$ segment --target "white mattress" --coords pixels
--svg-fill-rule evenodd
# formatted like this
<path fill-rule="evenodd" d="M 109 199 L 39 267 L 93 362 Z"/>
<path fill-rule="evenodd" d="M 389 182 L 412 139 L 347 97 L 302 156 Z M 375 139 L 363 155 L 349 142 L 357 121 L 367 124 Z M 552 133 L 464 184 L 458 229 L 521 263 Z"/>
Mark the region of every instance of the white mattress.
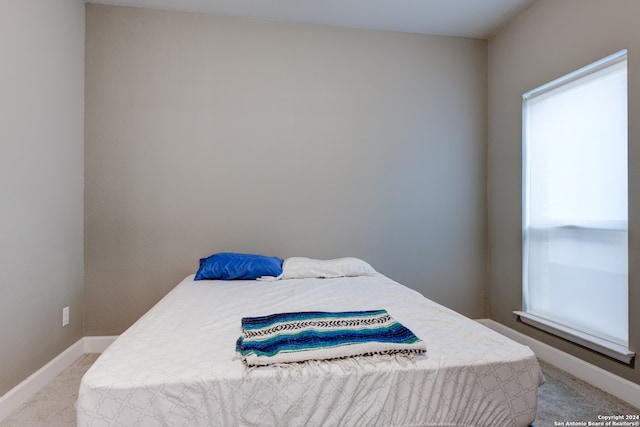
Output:
<path fill-rule="evenodd" d="M 427 299 L 418 293 L 383 276 L 372 277 L 270 281 L 193 281 L 190 275 L 122 335 L 102 354 L 82 379 L 77 404 L 78 426 L 471 426 L 527 426 L 535 419 L 540 372 L 536 358 L 531 350 L 477 323 Z M 427 343 L 427 354 L 407 364 L 391 360 L 376 363 L 346 363 L 326 362 L 301 369 L 262 367 L 249 371 L 235 356 L 235 342 L 240 334 L 241 317 L 295 311 L 340 311 L 385 309 Z"/>

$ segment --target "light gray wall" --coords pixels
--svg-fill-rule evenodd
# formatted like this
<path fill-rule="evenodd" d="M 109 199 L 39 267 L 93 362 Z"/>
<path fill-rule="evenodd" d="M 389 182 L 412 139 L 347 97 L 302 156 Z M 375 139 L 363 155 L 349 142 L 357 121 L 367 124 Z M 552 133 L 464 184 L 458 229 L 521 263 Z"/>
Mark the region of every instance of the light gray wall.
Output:
<path fill-rule="evenodd" d="M 0 182 L 0 396 L 82 337 L 83 271 L 83 204 L 84 2 L 79 0 L 0 1 Z M 70 306 L 71 324 L 62 329 L 62 307 Z"/>
<path fill-rule="evenodd" d="M 628 48 L 629 120 L 629 256 L 630 278 L 630 348 L 640 352 L 640 193 L 640 120 L 640 73 L 640 40 L 637 19 L 640 14 L 640 3 L 636 0 L 539 0 L 527 11 L 514 20 L 489 43 L 488 65 L 489 69 L 488 102 L 489 108 L 488 180 L 489 301 L 491 318 L 501 323 L 640 384 L 640 367 L 627 366 L 517 322 L 511 312 L 521 308 L 521 95 L 531 89 L 624 48 Z"/>
<path fill-rule="evenodd" d="M 218 251 L 254 252 L 285 257 L 297 255 L 321 258 L 356 256 L 367 260 L 378 270 L 471 317 L 485 316 L 485 243 L 486 41 L 480 40 L 361 30 L 88 4 L 87 8 L 85 252 L 86 278 L 85 301 L 87 335 L 119 334 L 184 277 L 196 270 L 199 258 Z"/>

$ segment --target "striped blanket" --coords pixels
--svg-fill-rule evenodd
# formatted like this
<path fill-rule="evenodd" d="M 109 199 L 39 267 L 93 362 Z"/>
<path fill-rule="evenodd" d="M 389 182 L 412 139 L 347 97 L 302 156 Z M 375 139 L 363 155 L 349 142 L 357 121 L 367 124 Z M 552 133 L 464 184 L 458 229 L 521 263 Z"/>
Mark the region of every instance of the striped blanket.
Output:
<path fill-rule="evenodd" d="M 410 355 L 426 353 L 426 345 L 407 328 L 390 316 L 385 309 L 372 311 L 326 312 L 304 312 L 282 313 L 258 317 L 247 317 L 242 319 L 242 335 L 237 339 L 236 348 L 246 366 L 256 366 L 341 358 L 364 355 L 383 354 L 401 354 Z"/>

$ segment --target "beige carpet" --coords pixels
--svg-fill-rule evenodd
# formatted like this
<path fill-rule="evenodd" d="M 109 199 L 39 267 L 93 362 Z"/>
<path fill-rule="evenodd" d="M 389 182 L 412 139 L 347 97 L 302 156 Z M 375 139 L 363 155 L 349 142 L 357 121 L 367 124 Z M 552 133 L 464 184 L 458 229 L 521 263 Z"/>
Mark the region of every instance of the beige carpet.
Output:
<path fill-rule="evenodd" d="M 634 407 L 610 394 L 603 391 L 545 362 L 540 362 L 546 381 L 539 389 L 538 409 L 535 427 L 543 427 L 564 424 L 570 426 L 569 422 L 589 424 L 589 422 L 595 423 L 603 421 L 597 418 L 601 415 L 640 415 L 640 409 Z"/>
<path fill-rule="evenodd" d="M 597 421 L 597 415 L 623 415 L 640 414 L 640 410 L 548 364 L 542 362 L 541 365 L 547 381 L 540 389 L 538 411 L 535 427 L 554 426 L 555 422 L 582 422 Z M 0 427 L 72 427 L 76 425 L 74 406 L 81 378 L 97 358 L 99 354 L 85 354 L 64 371 L 34 397 L 23 405 L 8 418 L 0 423 Z"/>
<path fill-rule="evenodd" d="M 25 403 L 11 415 L 0 423 L 0 427 L 70 427 L 76 425 L 75 403 L 81 378 L 100 354 L 84 354 L 31 399 Z"/>

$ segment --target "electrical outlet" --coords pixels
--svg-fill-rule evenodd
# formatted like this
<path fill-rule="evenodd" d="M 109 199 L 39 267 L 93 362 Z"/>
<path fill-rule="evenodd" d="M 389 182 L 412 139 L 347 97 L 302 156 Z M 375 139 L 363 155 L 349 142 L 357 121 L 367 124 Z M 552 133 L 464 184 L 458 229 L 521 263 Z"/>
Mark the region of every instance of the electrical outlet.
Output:
<path fill-rule="evenodd" d="M 64 327 L 68 325 L 70 321 L 69 314 L 69 306 L 67 306 L 63 308 L 62 319 L 62 326 Z"/>

